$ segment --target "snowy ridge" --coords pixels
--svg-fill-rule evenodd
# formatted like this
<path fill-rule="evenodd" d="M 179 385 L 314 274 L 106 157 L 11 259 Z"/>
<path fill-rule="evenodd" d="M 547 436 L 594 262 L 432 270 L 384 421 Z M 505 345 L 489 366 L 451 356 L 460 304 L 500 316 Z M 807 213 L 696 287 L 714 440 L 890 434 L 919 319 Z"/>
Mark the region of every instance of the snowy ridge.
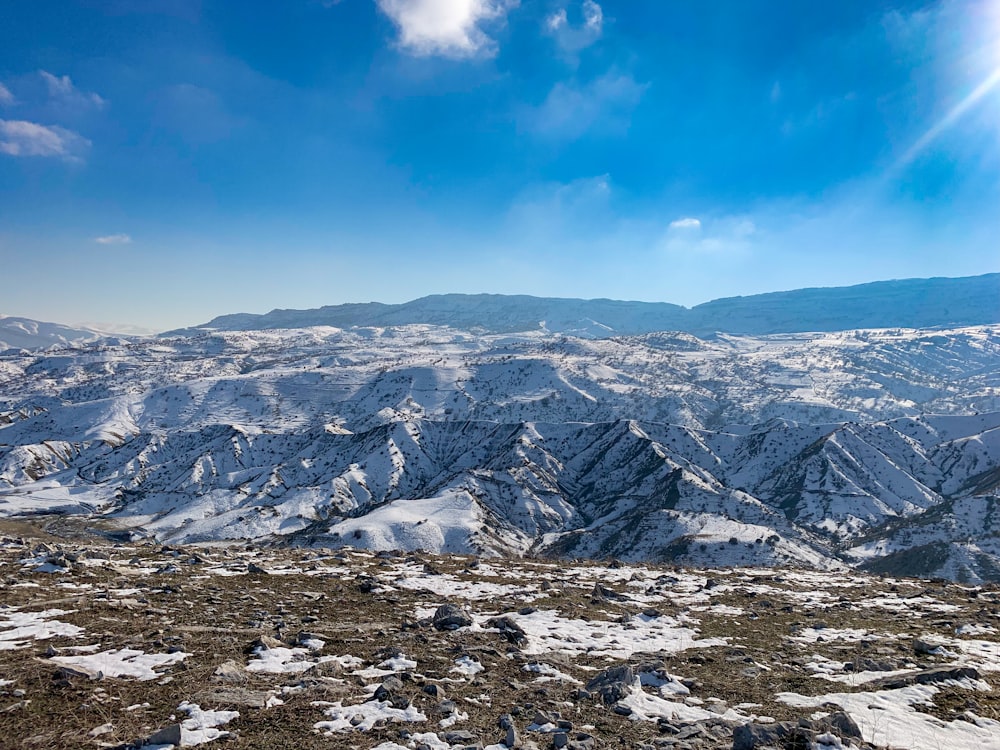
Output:
<path fill-rule="evenodd" d="M 855 328 L 922 327 L 948 327 L 1000 323 L 1000 273 L 973 277 L 893 280 L 846 287 L 805 289 L 715 300 L 690 308 L 667 303 L 543 298 L 522 295 L 464 294 L 433 295 L 397 305 L 373 303 L 334 305 L 311 310 L 278 309 L 262 315 L 244 313 L 222 316 L 196 328 L 171 333 L 195 334 L 209 330 L 229 331 L 301 328 L 320 325 L 341 327 L 394 326 L 417 324 L 441 325 L 498 333 L 538 330 L 594 338 L 672 330 L 704 335 L 716 332 L 753 335 L 813 331 L 837 331 Z"/>
<path fill-rule="evenodd" d="M 91 329 L 77 329 L 58 324 L 42 322 L 22 317 L 13 317 L 0 314 L 0 351 L 8 349 L 39 349 L 54 346 L 91 343 L 106 335 Z"/>
<path fill-rule="evenodd" d="M 227 333 L 0 356 L 0 513 L 103 513 L 113 525 L 176 542 L 272 537 L 295 543 L 456 552 L 603 557 L 698 564 L 793 565 L 830 569 L 854 566 L 974 580 L 1000 578 L 1000 504 L 1000 326 L 933 331 L 889 330 L 701 340 L 686 333 L 592 340 L 544 334 L 480 335 L 431 326 L 345 330 L 329 328 Z"/>

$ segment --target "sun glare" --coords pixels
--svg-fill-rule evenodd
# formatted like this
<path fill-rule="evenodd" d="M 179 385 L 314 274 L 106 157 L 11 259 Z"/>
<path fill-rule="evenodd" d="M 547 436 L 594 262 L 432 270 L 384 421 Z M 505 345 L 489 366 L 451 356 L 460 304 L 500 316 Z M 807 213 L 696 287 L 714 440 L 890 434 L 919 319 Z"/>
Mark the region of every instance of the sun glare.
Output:
<path fill-rule="evenodd" d="M 986 14 L 985 30 L 980 30 L 978 34 L 985 34 L 985 40 L 982 35 L 968 43 L 966 62 L 974 70 L 970 75 L 968 71 L 964 74 L 972 79 L 964 85 L 968 86 L 976 82 L 973 88 L 952 106 L 943 116 L 927 129 L 896 163 L 896 168 L 906 167 L 928 149 L 936 139 L 953 126 L 985 98 L 991 94 L 995 96 L 1000 86 L 1000 0 L 992 0 Z"/>

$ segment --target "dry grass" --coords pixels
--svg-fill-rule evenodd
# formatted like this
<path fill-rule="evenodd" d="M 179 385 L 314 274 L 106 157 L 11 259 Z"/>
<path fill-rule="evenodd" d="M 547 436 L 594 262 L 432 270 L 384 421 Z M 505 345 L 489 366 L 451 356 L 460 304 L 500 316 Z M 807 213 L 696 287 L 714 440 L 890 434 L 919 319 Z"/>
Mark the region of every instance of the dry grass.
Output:
<path fill-rule="evenodd" d="M 391 724 L 364 735 L 323 737 L 312 726 L 324 718 L 312 701 L 364 701 L 363 681 L 325 665 L 302 675 L 246 675 L 242 685 L 221 684 L 212 674 L 225 661 L 247 664 L 247 647 L 260 635 L 292 638 L 303 629 L 325 640 L 324 654 L 351 654 L 376 664 L 392 649 L 400 649 L 419 664 L 415 674 L 405 674 L 408 698 L 431 718 L 437 701 L 421 689 L 428 683 L 439 684 L 470 718 L 456 725 L 488 743 L 501 740 L 497 716 L 513 712 L 523 728 L 538 710 L 558 711 L 577 728 L 585 726 L 608 747 L 630 747 L 662 737 L 655 724 L 632 721 L 594 700 L 575 698 L 576 685 L 558 682 L 537 683 L 522 667 L 528 661 L 495 632 L 464 629 L 447 633 L 413 623 L 416 606 L 442 602 L 443 596 L 403 589 L 378 593 L 364 593 L 357 576 L 387 576 L 401 560 L 349 557 L 349 575 L 308 574 L 310 567 L 329 564 L 307 549 L 229 552 L 234 568 L 256 559 L 265 567 L 294 564 L 307 572 L 284 575 L 207 575 L 205 563 L 189 564 L 194 555 L 225 562 L 225 550 L 164 550 L 157 546 L 116 547 L 90 539 L 87 547 L 117 564 L 78 565 L 64 575 L 29 572 L 20 561 L 37 542 L 54 543 L 53 531 L 5 521 L 1 533 L 22 538 L 27 547 L 9 541 L 0 547 L 0 573 L 6 581 L 0 604 L 34 611 L 54 607 L 74 611 L 58 619 L 86 628 L 81 640 L 36 641 L 24 649 L 0 651 L 0 677 L 15 682 L 0 689 L 0 748 L 126 747 L 171 722 L 181 701 L 194 700 L 204 708 L 240 710 L 241 718 L 226 727 L 233 735 L 212 745 L 222 748 L 288 748 L 372 747 L 385 740 L 399 740 L 401 731 L 440 731 L 434 722 L 406 726 Z M 1000 625 L 995 593 L 972 596 L 959 586 L 904 582 L 903 594 L 925 591 L 939 602 L 959 606 L 958 612 L 920 614 L 861 609 L 851 602 L 901 585 L 873 580 L 871 587 L 834 590 L 833 606 L 811 608 L 795 604 L 798 588 L 777 578 L 712 595 L 712 604 L 741 608 L 743 615 L 699 614 L 701 636 L 730 638 L 729 648 L 633 656 L 633 663 L 658 661 L 671 673 L 695 681 L 694 696 L 760 704 L 756 712 L 784 721 L 803 714 L 775 700 L 775 693 L 788 690 L 813 695 L 850 688 L 815 679 L 803 667 L 803 658 L 815 653 L 843 662 L 869 656 L 930 665 L 941 659 L 913 653 L 909 637 L 868 643 L 822 642 L 803 646 L 788 640 L 790 633 L 821 621 L 831 628 L 857 628 L 892 634 L 953 633 L 955 625 L 971 621 Z M 154 681 L 68 677 L 46 658 L 46 649 L 76 643 L 98 643 L 101 650 L 128 646 L 157 654 L 176 647 L 192 655 Z M 541 570 L 555 587 L 530 606 L 556 610 L 568 617 L 616 620 L 634 615 L 650 604 L 592 598 L 593 582 L 578 582 L 566 569 L 511 562 L 504 568 L 519 571 L 530 584 Z M 934 712 L 947 719 L 959 716 L 973 700 L 979 716 L 1000 717 L 1000 699 L 994 694 L 952 690 L 943 692 Z M 410 563 L 473 582 L 498 580 L 469 569 L 470 558 L 409 556 Z M 549 654 L 543 660 L 583 681 L 615 661 L 595 656 Z M 292 684 L 299 689 L 283 695 L 284 705 L 263 709 L 238 704 L 232 687 L 259 694 Z M 464 654 L 472 655 L 487 669 L 471 680 L 452 683 L 454 659 Z M 480 611 L 514 611 L 526 605 L 522 597 L 503 595 L 473 605 Z M 679 616 L 690 608 L 665 595 L 654 605 L 664 615 Z M 144 567 L 159 568 L 169 563 L 179 566 L 181 573 L 136 573 Z M 769 595 L 750 594 L 747 589 L 759 584 L 774 589 Z M 96 738 L 87 733 L 105 723 L 114 730 Z M 604 585 L 627 594 L 637 590 L 614 583 Z M 107 592 L 134 588 L 140 592 L 121 597 Z M 86 589 L 59 588 L 60 581 Z M 728 737 L 713 746 L 730 747 Z M 14 585 L 37 582 L 38 588 Z"/>

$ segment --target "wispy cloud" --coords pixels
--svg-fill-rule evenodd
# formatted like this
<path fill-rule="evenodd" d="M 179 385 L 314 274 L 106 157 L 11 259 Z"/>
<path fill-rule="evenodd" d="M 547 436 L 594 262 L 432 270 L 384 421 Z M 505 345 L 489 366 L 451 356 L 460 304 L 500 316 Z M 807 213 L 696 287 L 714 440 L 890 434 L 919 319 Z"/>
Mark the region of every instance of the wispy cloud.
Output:
<path fill-rule="evenodd" d="M 94 237 L 95 242 L 102 245 L 116 245 L 131 244 L 132 240 L 131 236 L 123 233 Z"/>
<path fill-rule="evenodd" d="M 58 76 L 41 69 L 38 73 L 43 79 L 50 97 L 57 99 L 68 105 L 101 108 L 107 103 L 102 97 L 95 93 L 82 91 L 76 88 L 68 75 Z"/>
<path fill-rule="evenodd" d="M 398 45 L 401 49 L 416 56 L 441 56 L 455 58 L 487 57 L 496 54 L 498 44 L 483 29 L 484 25 L 502 23 L 509 11 L 518 6 L 518 0 L 377 0 L 378 7 L 397 26 L 399 33 Z"/>
<path fill-rule="evenodd" d="M 58 126 L 47 126 L 23 120 L 0 120 L 0 153 L 15 157 L 50 157 L 59 158 L 69 161 L 81 161 L 83 155 L 90 145 L 90 141 L 74 132 Z"/>
<path fill-rule="evenodd" d="M 564 52 L 575 53 L 597 41 L 602 35 L 604 19 L 603 11 L 600 5 L 593 0 L 583 0 L 581 5 L 580 20 L 577 24 L 571 22 L 566 7 L 560 8 L 546 17 L 545 25 L 547 30 L 555 39 Z"/>
<path fill-rule="evenodd" d="M 519 121 L 520 128 L 546 136 L 568 139 L 575 139 L 592 130 L 613 133 L 626 131 L 631 121 L 631 115 L 649 85 L 640 83 L 629 75 L 612 71 L 584 85 L 561 82 L 555 85 L 540 105 L 523 111 Z"/>
<path fill-rule="evenodd" d="M 15 103 L 15 98 L 11 92 L 4 84 L 0 83 L 0 105 L 9 105 Z"/>
<path fill-rule="evenodd" d="M 661 242 L 661 248 L 672 255 L 694 253 L 745 254 L 751 250 L 757 230 L 756 224 L 750 219 L 744 216 L 713 217 L 706 226 L 699 218 L 685 217 L 670 222 Z"/>
<path fill-rule="evenodd" d="M 690 217 L 684 217 L 670 222 L 669 227 L 670 229 L 681 230 L 695 230 L 701 228 L 701 222 L 699 219 Z"/>

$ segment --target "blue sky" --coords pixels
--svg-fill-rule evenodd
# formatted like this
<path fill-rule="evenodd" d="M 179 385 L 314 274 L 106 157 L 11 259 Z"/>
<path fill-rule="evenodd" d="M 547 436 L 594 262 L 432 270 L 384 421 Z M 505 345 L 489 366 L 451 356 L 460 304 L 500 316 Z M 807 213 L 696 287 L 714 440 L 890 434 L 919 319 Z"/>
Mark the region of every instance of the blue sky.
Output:
<path fill-rule="evenodd" d="M 1000 0 L 919 2 L 760 0 L 309 0 L 222 2 L 209 0 L 33 0 L 0 9 L 0 221 L 1 313 L 65 322 L 106 322 L 160 329 L 205 321 L 217 314 L 373 300 L 396 302 L 440 292 L 487 292 L 670 301 L 690 305 L 723 296 L 905 277 L 972 275 L 1000 268 Z"/>

